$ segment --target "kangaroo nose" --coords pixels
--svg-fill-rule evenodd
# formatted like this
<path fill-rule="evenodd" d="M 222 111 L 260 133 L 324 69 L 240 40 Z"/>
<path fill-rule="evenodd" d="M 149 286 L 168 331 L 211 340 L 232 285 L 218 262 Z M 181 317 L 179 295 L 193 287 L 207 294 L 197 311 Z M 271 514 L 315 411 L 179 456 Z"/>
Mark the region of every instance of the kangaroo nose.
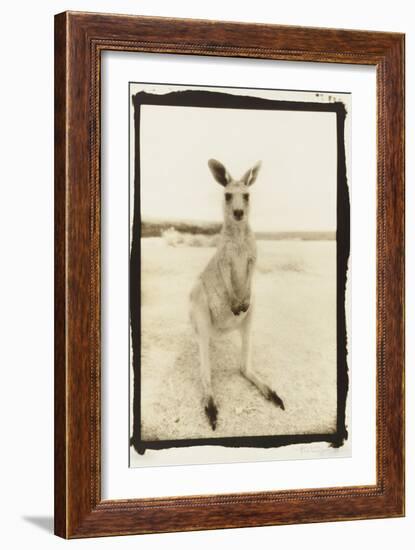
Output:
<path fill-rule="evenodd" d="M 239 209 L 237 209 L 233 211 L 234 216 L 236 220 L 241 220 L 243 216 L 243 210 Z"/>

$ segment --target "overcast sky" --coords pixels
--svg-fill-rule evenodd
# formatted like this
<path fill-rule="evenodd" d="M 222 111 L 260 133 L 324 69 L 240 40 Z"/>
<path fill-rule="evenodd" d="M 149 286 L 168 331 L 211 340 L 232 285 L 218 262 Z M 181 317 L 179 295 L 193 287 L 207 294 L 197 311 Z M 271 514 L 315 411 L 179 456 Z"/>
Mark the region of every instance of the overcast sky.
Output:
<path fill-rule="evenodd" d="M 249 167 L 261 159 L 262 167 L 257 180 L 251 190 L 251 226 L 256 231 L 333 231 L 336 227 L 336 117 L 334 113 L 199 108 L 143 105 L 141 117 L 141 203 L 142 219 L 222 221 L 221 199 L 224 189 L 213 179 L 207 165 L 208 158 L 215 158 L 221 161 L 235 179 L 243 175 Z M 268 92 L 268 97 L 278 97 L 277 93 Z"/>

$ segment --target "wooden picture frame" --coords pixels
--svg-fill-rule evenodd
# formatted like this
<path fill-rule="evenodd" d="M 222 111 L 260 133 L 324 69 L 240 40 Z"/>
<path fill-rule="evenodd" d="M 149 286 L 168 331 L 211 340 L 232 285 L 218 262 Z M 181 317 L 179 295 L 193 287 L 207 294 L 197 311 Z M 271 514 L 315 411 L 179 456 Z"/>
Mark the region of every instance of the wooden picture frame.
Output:
<path fill-rule="evenodd" d="M 70 538 L 329 521 L 404 516 L 404 34 L 295 27 L 86 13 L 66 12 L 55 16 L 55 534 Z M 100 268 L 101 254 L 100 209 L 100 84 L 101 52 L 107 50 L 187 54 L 314 62 L 344 63 L 375 66 L 377 75 L 377 268 L 376 485 L 203 496 L 112 500 L 101 500 Z"/>

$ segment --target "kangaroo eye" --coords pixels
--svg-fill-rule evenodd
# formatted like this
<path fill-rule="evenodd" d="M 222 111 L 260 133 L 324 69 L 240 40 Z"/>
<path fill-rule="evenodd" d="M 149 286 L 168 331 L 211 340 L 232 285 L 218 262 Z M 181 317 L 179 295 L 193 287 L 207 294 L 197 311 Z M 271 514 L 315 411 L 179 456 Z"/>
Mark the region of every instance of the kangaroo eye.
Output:
<path fill-rule="evenodd" d="M 243 194 L 243 197 L 246 202 L 250 201 L 249 200 L 249 195 L 250 194 L 247 193 Z"/>
<path fill-rule="evenodd" d="M 232 196 L 232 194 L 230 193 L 225 193 L 225 198 L 226 202 L 229 202 L 231 200 Z"/>

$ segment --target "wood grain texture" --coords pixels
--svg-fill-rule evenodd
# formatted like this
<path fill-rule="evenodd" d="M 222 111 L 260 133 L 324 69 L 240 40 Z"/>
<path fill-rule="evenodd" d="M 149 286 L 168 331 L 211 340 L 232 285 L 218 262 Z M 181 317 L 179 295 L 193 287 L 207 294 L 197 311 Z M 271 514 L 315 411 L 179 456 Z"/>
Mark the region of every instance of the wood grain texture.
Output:
<path fill-rule="evenodd" d="M 55 533 L 65 538 L 281 524 L 401 516 L 404 512 L 404 83 L 404 36 L 400 34 L 187 20 L 65 12 L 55 17 Z M 100 155 L 100 52 L 109 49 L 117 50 L 342 63 L 375 65 L 377 69 L 378 182 L 377 235 L 377 481 L 375 486 L 224 495 L 109 501 L 101 501 L 100 454 Z"/>
<path fill-rule="evenodd" d="M 66 217 L 65 212 L 66 198 L 65 194 L 66 152 L 66 120 L 67 112 L 66 105 L 67 99 L 65 82 L 66 78 L 66 57 L 65 53 L 66 37 L 66 27 L 62 20 L 64 16 L 59 16 L 59 24 L 57 19 L 55 27 L 55 117 L 54 121 L 55 129 L 55 151 L 54 198 L 55 202 L 54 215 L 54 229 L 55 233 L 54 242 L 55 267 L 54 288 L 54 344 L 55 366 L 54 389 L 54 437 L 55 441 L 54 472 L 55 495 L 54 504 L 55 532 L 62 535 L 66 532 L 66 452 L 66 384 L 65 375 L 66 317 L 65 312 L 66 294 L 65 290 L 66 270 L 66 253 L 65 249 Z"/>

